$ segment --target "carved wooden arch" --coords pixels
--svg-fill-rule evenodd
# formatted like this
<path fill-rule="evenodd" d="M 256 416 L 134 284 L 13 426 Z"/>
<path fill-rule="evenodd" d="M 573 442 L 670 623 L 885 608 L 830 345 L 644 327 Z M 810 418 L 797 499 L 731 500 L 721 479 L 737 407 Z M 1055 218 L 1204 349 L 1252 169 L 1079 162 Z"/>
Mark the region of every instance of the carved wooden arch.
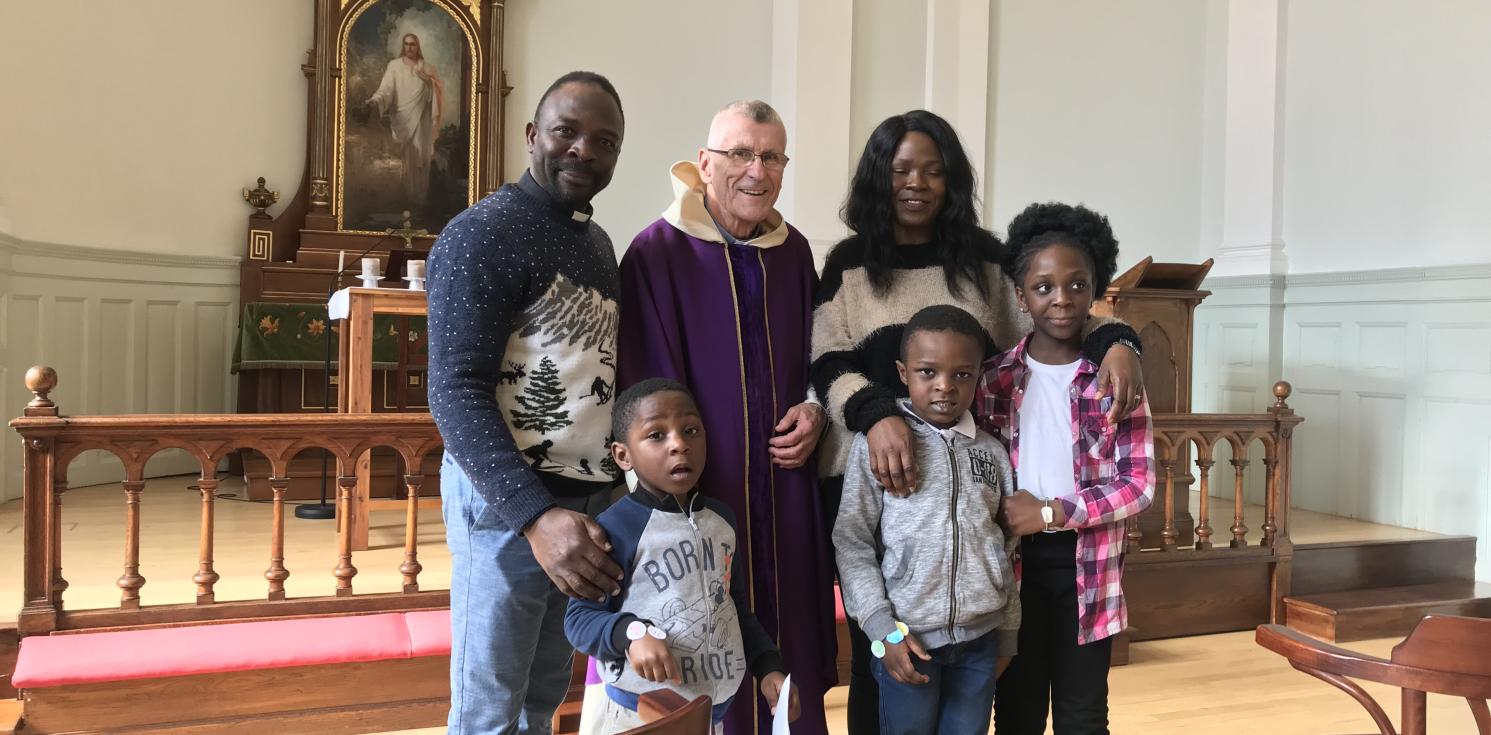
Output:
<path fill-rule="evenodd" d="M 424 458 L 437 448 L 444 446 L 438 439 L 432 439 L 413 441 L 402 439 L 377 438 L 364 441 L 358 444 L 349 454 L 354 457 L 362 456 L 364 452 L 376 449 L 388 449 L 397 453 L 404 462 L 406 467 L 412 469 L 421 467 Z M 421 474 L 415 471 L 410 474 Z"/>
<path fill-rule="evenodd" d="M 236 452 L 247 450 L 260 454 L 271 466 L 271 477 L 284 478 L 288 476 L 288 465 L 294 455 L 285 453 L 287 449 L 294 444 L 295 440 L 273 439 L 235 439 L 223 443 L 211 454 L 214 464 L 219 463 L 229 455 Z"/>
<path fill-rule="evenodd" d="M 84 452 L 96 450 L 104 451 L 118 458 L 123 466 L 125 475 L 124 482 L 140 482 L 145 480 L 144 472 L 149 461 L 160 452 L 171 449 L 181 449 L 199 463 L 200 477 L 210 477 L 207 468 L 216 466 L 208 464 L 210 455 L 201 447 L 189 441 L 171 438 L 140 440 L 97 440 L 65 443 L 56 454 L 56 465 L 61 469 L 65 478 L 65 468 Z"/>
<path fill-rule="evenodd" d="M 340 474 L 344 468 L 352 467 L 358 456 L 350 450 L 355 444 L 351 442 L 345 442 L 330 438 L 305 438 L 294 442 L 285 449 L 283 455 L 288 461 L 307 449 L 323 449 L 331 454 Z"/>

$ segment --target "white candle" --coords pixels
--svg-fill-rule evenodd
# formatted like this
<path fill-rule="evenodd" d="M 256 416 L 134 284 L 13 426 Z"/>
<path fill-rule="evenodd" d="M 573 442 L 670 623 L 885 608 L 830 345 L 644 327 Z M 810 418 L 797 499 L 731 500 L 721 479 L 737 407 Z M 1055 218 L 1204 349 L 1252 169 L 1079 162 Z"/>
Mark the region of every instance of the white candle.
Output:
<path fill-rule="evenodd" d="M 339 276 L 344 270 L 345 264 L 345 250 L 339 250 L 338 268 L 337 272 Z"/>
<path fill-rule="evenodd" d="M 412 260 L 407 263 L 408 275 L 409 279 L 423 279 L 425 276 L 425 261 L 419 260 Z"/>

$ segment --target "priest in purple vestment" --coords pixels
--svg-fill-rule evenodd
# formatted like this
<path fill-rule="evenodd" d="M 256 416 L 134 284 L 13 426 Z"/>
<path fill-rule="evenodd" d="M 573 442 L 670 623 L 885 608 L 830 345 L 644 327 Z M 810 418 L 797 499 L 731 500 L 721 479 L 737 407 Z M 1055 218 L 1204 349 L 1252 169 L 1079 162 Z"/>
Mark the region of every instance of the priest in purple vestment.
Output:
<path fill-rule="evenodd" d="M 836 680 L 832 557 L 815 474 L 806 462 L 827 422 L 823 408 L 807 395 L 812 302 L 817 278 L 808 240 L 774 210 L 786 162 L 786 131 L 776 111 L 761 101 L 734 103 L 715 116 L 698 161 L 676 163 L 671 170 L 676 199 L 662 217 L 639 234 L 621 259 L 618 390 L 647 377 L 667 377 L 686 383 L 698 399 L 707 437 L 707 460 L 699 485 L 704 494 L 724 500 L 734 511 L 750 575 L 751 603 L 758 618 L 778 644 L 793 685 L 799 689 L 802 715 L 792 728 L 798 735 L 826 734 L 822 699 Z M 725 724 L 730 735 L 770 731 L 769 711 L 748 677 Z"/>

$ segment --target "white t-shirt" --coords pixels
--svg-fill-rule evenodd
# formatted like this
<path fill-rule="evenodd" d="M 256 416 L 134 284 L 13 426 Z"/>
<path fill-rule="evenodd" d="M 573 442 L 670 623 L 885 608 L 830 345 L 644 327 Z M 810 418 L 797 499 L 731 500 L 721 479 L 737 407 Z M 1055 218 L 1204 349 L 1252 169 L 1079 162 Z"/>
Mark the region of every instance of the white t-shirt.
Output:
<path fill-rule="evenodd" d="M 1027 354 L 1025 360 L 1029 372 L 1018 418 L 1019 446 L 1017 481 L 1020 488 L 1043 500 L 1075 494 L 1073 423 L 1070 392 L 1080 361 L 1062 365 L 1047 365 L 1034 360 Z"/>

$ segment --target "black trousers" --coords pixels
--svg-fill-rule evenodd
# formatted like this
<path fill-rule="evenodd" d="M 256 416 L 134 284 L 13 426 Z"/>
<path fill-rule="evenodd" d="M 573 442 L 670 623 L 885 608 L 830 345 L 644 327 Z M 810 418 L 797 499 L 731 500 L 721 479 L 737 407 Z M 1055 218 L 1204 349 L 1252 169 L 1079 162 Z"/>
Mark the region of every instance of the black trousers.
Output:
<path fill-rule="evenodd" d="M 1023 576 L 1021 587 L 1022 618 L 1018 653 L 997 684 L 995 708 L 995 732 L 999 735 L 1043 735 L 1050 709 L 1054 735 L 1107 735 L 1107 678 L 1111 660 L 1112 638 L 1083 645 L 1077 644 L 1076 531 L 1024 536 L 1021 546 Z"/>

